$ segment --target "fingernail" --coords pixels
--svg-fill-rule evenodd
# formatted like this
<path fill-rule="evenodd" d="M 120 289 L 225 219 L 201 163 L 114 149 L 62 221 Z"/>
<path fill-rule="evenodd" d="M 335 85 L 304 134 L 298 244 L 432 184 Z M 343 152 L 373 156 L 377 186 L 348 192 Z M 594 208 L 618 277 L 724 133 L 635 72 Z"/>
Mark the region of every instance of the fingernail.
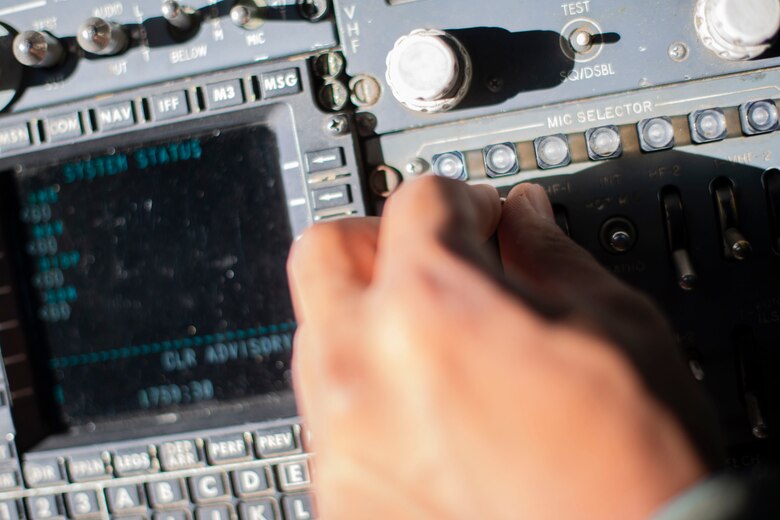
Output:
<path fill-rule="evenodd" d="M 529 184 L 525 192 L 525 194 L 533 209 L 543 217 L 553 221 L 554 217 L 553 210 L 549 199 L 545 190 L 541 185 L 535 184 Z"/>

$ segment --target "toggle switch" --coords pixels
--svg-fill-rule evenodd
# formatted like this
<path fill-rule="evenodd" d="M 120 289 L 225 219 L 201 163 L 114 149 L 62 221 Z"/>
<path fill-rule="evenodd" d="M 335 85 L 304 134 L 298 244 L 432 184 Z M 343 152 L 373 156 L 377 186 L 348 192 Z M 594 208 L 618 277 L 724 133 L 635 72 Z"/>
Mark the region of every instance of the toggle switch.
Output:
<path fill-rule="evenodd" d="M 161 9 L 163 16 L 171 27 L 172 31 L 182 34 L 189 33 L 198 27 L 199 19 L 197 11 L 190 7 L 181 4 L 175 0 L 167 0 L 162 4 Z"/>
<path fill-rule="evenodd" d="M 251 30 L 255 29 L 263 25 L 265 21 L 262 15 L 261 8 L 254 1 L 248 0 L 250 1 L 240 1 L 230 9 L 230 20 L 237 26 L 244 29 Z"/>
<path fill-rule="evenodd" d="M 97 55 L 107 56 L 120 54 L 126 50 L 129 44 L 129 38 L 125 27 L 117 23 L 108 21 L 97 17 L 87 19 L 80 27 L 77 36 L 77 40 L 80 47 L 87 52 Z"/>
<path fill-rule="evenodd" d="M 713 193 L 715 200 L 717 213 L 720 225 L 723 247 L 724 258 L 731 260 L 746 260 L 752 252 L 752 246 L 739 229 L 740 224 L 737 204 L 733 184 L 730 180 L 721 178 L 716 180 L 713 184 Z"/>
<path fill-rule="evenodd" d="M 38 31 L 24 31 L 15 37 L 13 43 L 13 52 L 16 59 L 22 64 L 29 67 L 38 68 L 46 68 L 56 66 L 62 62 L 66 53 L 62 43 L 56 38 L 49 33 Z"/>
<path fill-rule="evenodd" d="M 769 437 L 769 431 L 762 405 L 763 395 L 762 380 L 760 376 L 760 368 L 763 364 L 756 339 L 750 330 L 745 327 L 737 331 L 735 338 L 735 345 L 737 353 L 739 384 L 753 436 L 759 439 L 763 439 Z"/>
<path fill-rule="evenodd" d="M 695 288 L 698 278 L 692 263 L 689 252 L 689 239 L 682 200 L 679 191 L 675 188 L 671 187 L 663 190 L 661 194 L 662 207 L 665 224 L 668 246 L 675 269 L 678 283 L 683 290 L 689 291 Z"/>

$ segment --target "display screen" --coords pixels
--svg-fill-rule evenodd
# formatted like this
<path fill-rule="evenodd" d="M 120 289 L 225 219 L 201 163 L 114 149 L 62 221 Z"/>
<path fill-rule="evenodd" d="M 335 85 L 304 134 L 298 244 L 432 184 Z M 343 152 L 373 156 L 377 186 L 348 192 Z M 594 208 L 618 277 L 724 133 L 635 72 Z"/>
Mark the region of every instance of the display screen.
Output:
<path fill-rule="evenodd" d="M 290 389 L 289 370 L 294 324 L 284 267 L 292 239 L 273 132 L 265 126 L 253 126 L 122 149 L 16 174 L 26 238 L 26 253 L 33 264 L 31 285 L 38 297 L 38 318 L 45 332 L 45 347 L 61 417 L 68 426 L 120 418 L 136 413 L 156 414 Z"/>

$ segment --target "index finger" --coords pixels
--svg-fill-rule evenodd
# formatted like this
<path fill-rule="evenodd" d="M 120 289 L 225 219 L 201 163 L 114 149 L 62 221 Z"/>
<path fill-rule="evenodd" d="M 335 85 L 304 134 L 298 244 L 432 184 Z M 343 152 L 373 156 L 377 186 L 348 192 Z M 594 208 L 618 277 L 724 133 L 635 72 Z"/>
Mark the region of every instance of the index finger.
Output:
<path fill-rule="evenodd" d="M 497 189 L 484 185 L 471 186 L 460 181 L 429 176 L 405 184 L 388 200 L 383 217 L 379 238 L 379 252 L 390 253 L 393 262 L 419 260 L 425 261 L 435 248 L 443 247 L 470 260 L 484 261 L 483 246 L 496 231 L 501 215 L 501 206 Z"/>

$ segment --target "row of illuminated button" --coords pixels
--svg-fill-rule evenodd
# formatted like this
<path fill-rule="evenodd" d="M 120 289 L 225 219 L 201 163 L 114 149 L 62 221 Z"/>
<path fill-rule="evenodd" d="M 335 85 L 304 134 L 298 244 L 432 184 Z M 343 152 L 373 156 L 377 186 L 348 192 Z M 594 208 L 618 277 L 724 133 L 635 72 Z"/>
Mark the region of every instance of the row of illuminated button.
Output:
<path fill-rule="evenodd" d="M 159 471 L 175 471 L 200 467 L 210 464 L 219 465 L 250 460 L 256 456 L 260 458 L 270 458 L 302 452 L 299 426 L 295 425 L 261 430 L 252 435 L 242 432 L 213 436 L 204 440 L 186 439 L 165 442 L 151 449 L 148 445 L 114 450 L 109 457 L 113 467 L 113 476 L 122 477 L 152 473 Z M 68 456 L 64 468 L 57 457 L 26 460 L 23 465 L 25 481 L 29 487 L 39 487 L 63 484 L 68 480 L 75 483 L 111 478 L 104 454 L 99 451 L 89 454 Z M 18 487 L 18 480 L 9 475 L 7 489 Z"/>
<path fill-rule="evenodd" d="M 759 100 L 739 106 L 741 129 L 744 135 L 756 135 L 774 132 L 780 125 L 777 106 L 773 100 Z M 719 107 L 692 112 L 688 117 L 692 143 L 700 144 L 720 141 L 728 136 L 728 127 L 725 113 Z M 642 151 L 653 152 L 671 149 L 675 146 L 675 129 L 671 118 L 662 116 L 642 120 L 637 125 L 639 144 Z M 567 166 L 573 161 L 568 136 L 563 134 L 538 137 L 533 143 L 537 166 L 542 170 Z M 588 157 L 594 161 L 618 158 L 623 154 L 623 145 L 619 127 L 608 125 L 588 130 L 585 135 Z M 521 170 L 516 145 L 508 142 L 487 146 L 483 151 L 483 161 L 488 177 L 499 177 L 516 174 Z M 455 151 L 436 155 L 431 162 L 435 175 L 461 180 L 469 179 L 464 153 Z"/>
<path fill-rule="evenodd" d="M 243 501 L 238 506 L 242 518 L 267 519 L 279 519 L 279 508 L 273 494 L 275 490 L 269 467 L 265 465 L 256 465 L 225 473 L 212 473 L 192 476 L 187 479 L 170 479 L 151 482 L 107 487 L 105 491 L 105 502 L 111 515 L 139 515 L 131 518 L 145 518 L 149 507 L 155 511 L 154 519 L 190 519 L 189 504 L 195 504 L 195 518 L 226 520 L 235 518 L 233 496 Z M 83 489 L 60 494 L 51 494 L 26 497 L 22 502 L 29 520 L 44 520 L 67 517 L 74 519 L 90 518 L 104 513 L 102 500 L 97 489 Z M 285 462 L 276 466 L 280 490 L 285 491 L 301 491 L 310 487 L 311 481 L 307 460 Z M 315 515 L 312 498 L 307 492 L 282 496 L 285 519 L 292 520 L 314 519 Z M 13 499 L 0 502 L 0 518 L 9 520 L 22 518 L 22 504 Z"/>
<path fill-rule="evenodd" d="M 193 112 L 186 90 L 176 90 L 148 97 L 145 101 L 147 115 L 139 114 L 135 103 L 131 100 L 107 103 L 87 112 L 77 110 L 46 117 L 41 120 L 38 130 L 40 142 L 57 143 L 78 138 L 90 131 L 113 131 L 129 128 L 147 119 L 154 122 L 166 121 L 183 117 Z M 297 93 L 302 90 L 299 72 L 296 67 L 262 74 L 252 79 L 253 91 L 251 97 L 245 91 L 242 79 L 234 79 L 207 84 L 199 92 L 203 100 L 202 109 L 215 110 L 244 104 L 249 98 L 272 99 Z M 26 121 L 13 125 L 0 127 L 0 152 L 4 153 L 23 149 L 33 145 L 31 127 Z"/>

